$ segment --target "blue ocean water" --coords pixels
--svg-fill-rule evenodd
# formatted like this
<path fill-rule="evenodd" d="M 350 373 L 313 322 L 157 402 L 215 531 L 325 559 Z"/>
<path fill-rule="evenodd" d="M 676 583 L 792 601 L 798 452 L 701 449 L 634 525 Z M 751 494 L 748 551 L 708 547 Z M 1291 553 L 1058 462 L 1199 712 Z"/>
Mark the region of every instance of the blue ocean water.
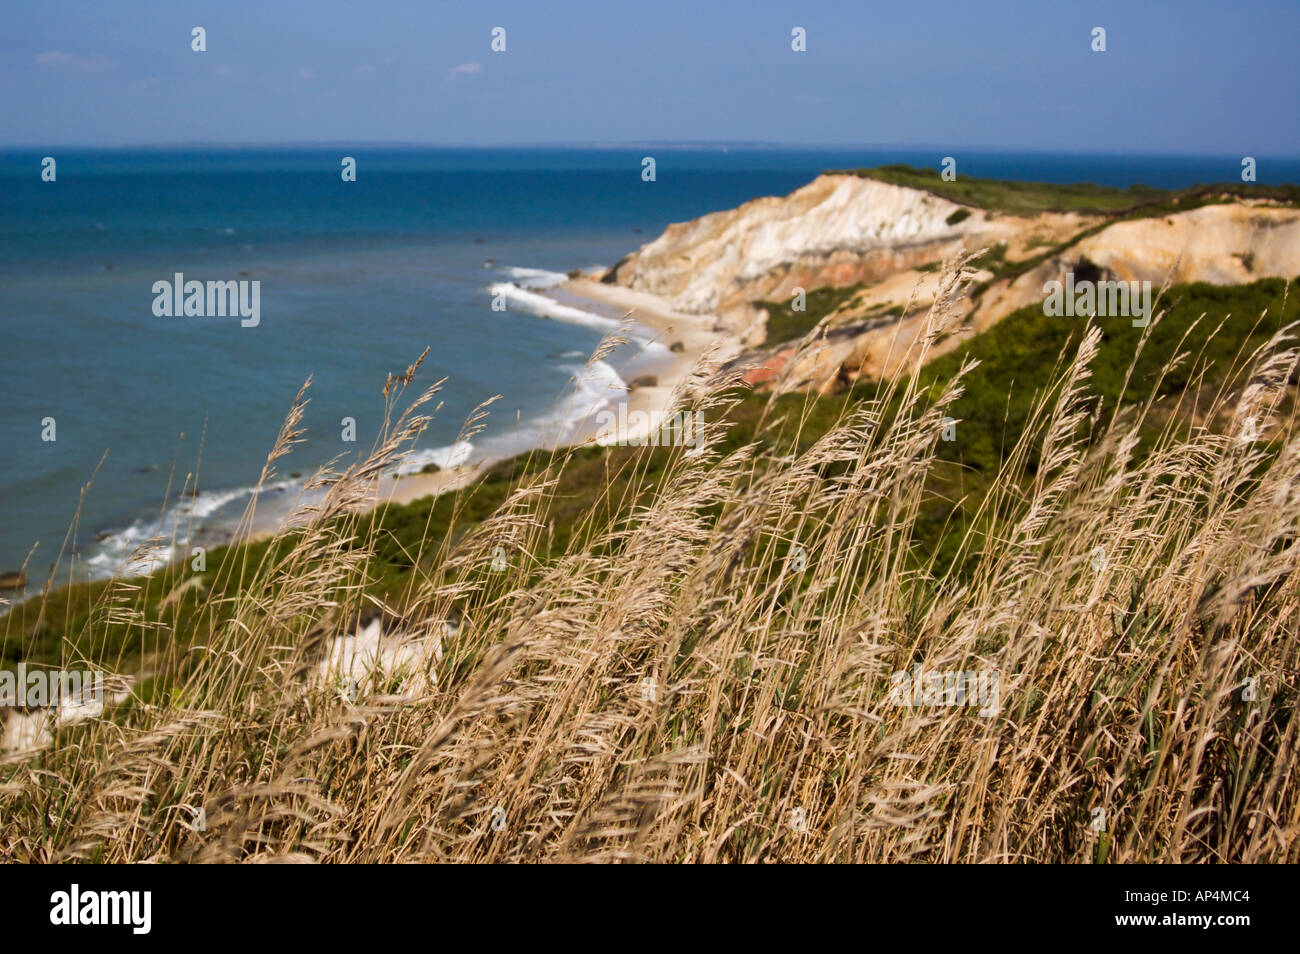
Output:
<path fill-rule="evenodd" d="M 423 460 L 445 460 L 466 416 L 481 400 L 500 394 L 474 454 L 522 447 L 574 387 L 573 377 L 603 334 L 599 327 L 545 319 L 524 309 L 491 310 L 493 282 L 534 280 L 529 269 L 558 272 L 611 264 L 674 222 L 798 188 L 823 170 L 900 162 L 938 166 L 936 150 L 797 150 L 766 148 L 477 149 L 217 147 L 149 150 L 55 150 L 57 181 L 40 180 L 42 151 L 0 151 L 0 366 L 5 384 L 0 427 L 0 571 L 16 569 L 30 556 L 29 577 L 43 578 L 81 504 L 71 547 L 85 573 L 103 573 L 164 522 L 187 475 L 195 473 L 200 497 L 184 504 L 195 523 L 216 525 L 240 511 L 297 389 L 312 376 L 307 439 L 278 469 L 285 478 L 372 442 L 381 419 L 383 381 L 430 347 L 418 385 L 449 377 L 435 422 L 422 442 Z M 986 154 L 961 155 L 962 174 L 1046 181 L 1177 187 L 1237 179 L 1240 159 Z M 261 324 L 245 329 L 236 318 L 168 318 L 154 315 L 152 285 L 179 272 L 187 279 L 261 281 Z M 1260 160 L 1260 182 L 1300 182 L 1300 162 Z M 641 181 L 641 156 L 656 155 L 657 181 Z M 340 180 L 341 156 L 357 159 L 357 182 Z M 357 443 L 342 444 L 340 421 L 355 418 Z M 55 419 L 55 441 L 42 440 L 47 418 Z M 631 346 L 615 357 L 632 361 Z"/>

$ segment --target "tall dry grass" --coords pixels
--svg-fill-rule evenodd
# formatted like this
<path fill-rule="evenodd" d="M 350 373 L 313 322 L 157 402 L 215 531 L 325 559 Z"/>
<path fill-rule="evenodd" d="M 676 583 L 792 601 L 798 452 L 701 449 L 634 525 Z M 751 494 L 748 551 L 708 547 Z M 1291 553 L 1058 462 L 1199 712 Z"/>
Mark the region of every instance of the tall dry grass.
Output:
<path fill-rule="evenodd" d="M 801 455 L 722 450 L 730 374 L 704 363 L 678 393 L 679 405 L 707 412 L 700 448 L 636 452 L 672 455 L 666 480 L 632 482 L 651 501 L 612 523 L 600 498 L 563 553 L 551 552 L 547 522 L 564 456 L 530 475 L 491 519 L 433 540 L 411 557 L 422 569 L 407 593 L 380 608 L 366 594 L 376 530 L 366 514 L 381 473 L 421 433 L 433 388 L 396 413 L 415 367 L 384 389 L 392 423 L 366 459 L 320 478 L 324 500 L 303 511 L 260 565 L 223 568 L 242 580 L 232 614 L 215 639 L 186 653 L 184 686 L 165 699 L 61 731 L 43 752 L 11 757 L 0 797 L 0 854 L 19 860 L 175 861 L 1174 862 L 1300 860 L 1296 693 L 1300 622 L 1300 442 L 1278 411 L 1298 354 L 1287 337 L 1248 357 L 1249 387 L 1217 396 L 1210 429 L 1171 416 L 1150 453 L 1134 454 L 1153 404 L 1097 411 L 1088 394 L 1089 363 L 1101 343 L 1094 327 L 1062 362 L 986 497 L 953 569 L 940 574 L 914 534 L 939 436 L 970 366 L 937 396 L 921 385 L 927 350 L 949 329 L 965 275 L 960 261 L 948 272 L 908 374 L 885 384 Z M 997 671 L 999 709 L 984 717 L 972 706 L 898 706 L 888 698 L 892 672 Z M 348 687 L 319 673 L 330 643 L 379 611 L 402 662 Z M 301 394 L 263 474 L 301 434 Z M 1238 440 L 1245 419 L 1274 422 L 1268 443 Z"/>

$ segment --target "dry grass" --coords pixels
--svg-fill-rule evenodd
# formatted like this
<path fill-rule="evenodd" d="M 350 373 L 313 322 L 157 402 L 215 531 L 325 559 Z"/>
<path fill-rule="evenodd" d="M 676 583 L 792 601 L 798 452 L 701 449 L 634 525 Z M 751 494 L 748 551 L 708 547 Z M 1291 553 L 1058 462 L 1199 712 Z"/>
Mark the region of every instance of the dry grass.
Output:
<path fill-rule="evenodd" d="M 367 458 L 322 479 L 324 502 L 301 514 L 261 565 L 222 568 L 243 580 L 228 622 L 212 642 L 189 650 L 179 691 L 58 732 L 50 747 L 0 765 L 0 854 L 17 860 L 196 861 L 1148 862 L 1300 861 L 1296 693 L 1300 619 L 1300 442 L 1277 412 L 1298 355 L 1284 337 L 1249 359 L 1252 384 L 1207 415 L 1234 422 L 1224 433 L 1171 421 L 1157 447 L 1135 463 L 1137 435 L 1151 405 L 1090 415 L 1087 368 L 1100 343 L 1095 328 L 1062 364 L 982 506 L 981 533 L 963 540 L 959 572 L 938 577 L 913 537 L 927 475 L 961 376 L 935 401 L 919 383 L 925 352 L 944 331 L 964 274 L 960 262 L 949 272 L 912 366 L 799 456 L 720 451 L 726 416 L 712 413 L 699 450 L 640 450 L 672 456 L 668 478 L 642 488 L 651 502 L 611 525 L 602 499 L 560 555 L 546 544 L 557 470 L 536 471 L 490 520 L 426 544 L 420 577 L 398 606 L 382 606 L 388 640 L 416 647 L 422 670 L 375 671 L 351 691 L 313 677 L 331 640 L 377 610 L 364 596 L 371 550 L 366 510 L 380 472 L 418 436 L 427 419 L 394 409 L 415 368 L 385 389 L 394 422 Z M 1001 705 L 987 718 L 971 707 L 891 705 L 890 674 L 919 665 L 928 671 L 997 671 Z M 708 410 L 735 380 L 705 365 L 679 394 L 681 405 Z M 1245 444 L 1235 437 L 1246 418 L 1274 422 L 1263 441 Z M 298 438 L 301 394 L 267 466 Z M 496 547 L 510 556 L 504 572 L 491 568 Z"/>

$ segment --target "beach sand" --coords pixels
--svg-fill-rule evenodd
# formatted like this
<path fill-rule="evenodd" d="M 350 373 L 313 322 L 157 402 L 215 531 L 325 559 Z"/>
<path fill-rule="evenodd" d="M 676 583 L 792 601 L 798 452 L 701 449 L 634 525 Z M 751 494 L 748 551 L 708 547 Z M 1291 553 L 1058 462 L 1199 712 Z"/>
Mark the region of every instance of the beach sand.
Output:
<path fill-rule="evenodd" d="M 716 316 L 683 313 L 674 310 L 665 300 L 655 295 L 601 282 L 585 275 L 568 281 L 545 292 L 555 300 L 619 318 L 626 316 L 664 347 L 637 358 L 628 369 L 619 370 L 632 380 L 641 375 L 655 375 L 657 384 L 636 387 L 607 407 L 616 418 L 630 423 L 622 433 L 600 426 L 593 413 L 564 444 L 570 446 L 594 442 L 604 444 L 623 443 L 647 436 L 645 422 L 660 420 L 669 405 L 675 387 L 690 373 L 704 355 L 712 351 L 713 359 L 720 363 L 731 359 L 741 352 L 740 336 L 730 330 L 719 330 Z M 496 461 L 489 459 L 468 465 L 425 474 L 415 474 L 384 481 L 378 495 L 381 503 L 404 503 L 466 487 Z M 679 342 L 681 350 L 670 350 Z"/>

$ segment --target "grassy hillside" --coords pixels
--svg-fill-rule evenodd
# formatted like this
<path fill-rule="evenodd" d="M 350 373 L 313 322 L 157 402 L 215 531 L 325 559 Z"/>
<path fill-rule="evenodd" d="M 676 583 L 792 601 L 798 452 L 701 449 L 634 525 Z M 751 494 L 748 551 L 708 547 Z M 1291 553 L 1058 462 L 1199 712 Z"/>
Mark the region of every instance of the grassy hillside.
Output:
<path fill-rule="evenodd" d="M 1296 352 L 1272 336 L 1298 313 L 1280 281 L 1242 287 L 1180 286 L 1146 340 L 1124 320 L 1085 328 L 1028 308 L 910 376 L 828 397 L 748 395 L 719 377 L 695 401 L 706 419 L 704 448 L 593 448 L 512 459 L 465 492 L 364 514 L 352 510 L 371 474 L 420 431 L 419 408 L 333 488 L 323 508 L 274 540 L 210 552 L 203 583 L 165 600 L 192 572 L 183 564 L 150 578 L 67 588 L 14 609 L 4 620 L 3 657 L 145 669 L 147 680 L 105 719 L 64 727 L 37 756 L 0 761 L 1 853 L 19 860 L 409 860 L 1296 861 L 1300 803 L 1294 785 L 1297 641 L 1300 454 L 1292 436 Z M 431 653 L 432 682 L 399 661 L 362 675 L 354 693 L 316 674 L 332 637 L 375 615 Z M 890 679 L 914 670 L 997 673 L 1000 700 L 983 716 L 967 706 L 895 705 Z M 1235 438 L 1246 417 L 1268 424 L 1254 443 Z M 1097 807 L 1107 814 L 1105 832 L 1088 827 Z M 955 441 L 942 440 L 945 418 L 957 418 Z M 293 444 L 292 414 L 276 453 Z M 935 336 L 955 319 L 938 309 Z"/>
<path fill-rule="evenodd" d="M 549 510 L 544 559 L 567 551 L 585 521 L 614 521 L 624 518 L 659 488 L 673 454 L 669 449 L 588 447 L 549 453 L 533 452 L 499 463 L 465 492 L 383 507 L 364 517 L 344 521 L 373 551 L 366 590 L 385 605 L 401 607 L 409 598 L 414 579 L 471 528 L 490 518 L 517 489 L 540 475 L 555 472 L 557 484 Z M 1092 364 L 1091 388 L 1097 407 L 1106 412 L 1144 400 L 1154 388 L 1160 414 L 1145 425 L 1139 452 L 1153 441 L 1169 414 L 1187 423 L 1204 415 L 1208 400 L 1222 388 L 1239 388 L 1243 382 L 1228 372 L 1287 324 L 1300 320 L 1300 301 L 1281 280 L 1270 279 L 1243 286 L 1190 285 L 1173 287 L 1161 304 L 1168 312 L 1147 337 L 1126 318 L 1100 319 L 1101 345 Z M 979 361 L 979 369 L 963 378 L 964 391 L 950 414 L 959 421 L 957 441 L 938 443 L 930 498 L 917 523 L 921 538 L 946 564 L 989 485 L 1026 428 L 1034 397 L 1050 385 L 1062 355 L 1078 344 L 1084 325 L 1077 319 L 1045 319 L 1039 306 L 1018 310 L 959 349 L 929 362 L 920 379 L 936 397 L 968 360 Z M 108 581 L 68 586 L 15 607 L 5 618 L 0 664 L 10 669 L 20 660 L 54 666 L 66 653 L 116 661 L 115 668 L 133 670 L 183 641 L 202 639 L 227 616 L 195 613 L 213 602 L 202 593 L 233 595 L 251 579 L 254 569 L 273 560 L 290 546 L 285 540 L 215 548 L 207 554 L 208 572 L 196 574 L 184 560 L 151 577 L 134 581 L 130 609 L 146 620 L 167 620 L 174 636 L 159 640 L 157 627 L 122 624 L 103 626 L 94 609 L 123 595 Z M 774 400 L 740 390 L 729 393 L 720 447 L 732 450 L 755 442 L 763 458 L 801 452 L 879 391 L 879 384 L 865 380 L 847 392 L 818 398 L 789 394 Z M 167 596 L 195 575 L 207 585 L 183 592 L 172 605 L 159 609 Z M 812 292 L 807 313 L 816 316 L 835 296 Z M 1175 366 L 1176 355 L 1190 356 Z"/>
<path fill-rule="evenodd" d="M 815 328 L 820 321 L 867 286 L 863 284 L 843 287 L 826 286 L 806 292 L 803 310 L 795 310 L 793 299 L 786 301 L 764 301 L 757 303 L 768 311 L 765 344 L 772 346 L 798 340 Z M 867 318 L 900 317 L 903 309 L 900 305 L 889 309 L 883 308 Z"/>
<path fill-rule="evenodd" d="M 993 180 L 959 174 L 953 181 L 945 181 L 938 170 L 891 163 L 884 166 L 840 172 L 923 190 L 961 204 L 1007 214 L 1034 215 L 1046 212 L 1069 212 L 1115 216 L 1139 214 L 1164 214 L 1170 211 L 1188 209 L 1223 197 L 1268 198 L 1291 204 L 1300 203 L 1300 186 L 1268 186 L 1259 184 L 1233 183 L 1198 186 L 1183 190 L 1168 190 L 1140 185 L 1122 188 L 1085 183 L 1064 184 Z"/>

